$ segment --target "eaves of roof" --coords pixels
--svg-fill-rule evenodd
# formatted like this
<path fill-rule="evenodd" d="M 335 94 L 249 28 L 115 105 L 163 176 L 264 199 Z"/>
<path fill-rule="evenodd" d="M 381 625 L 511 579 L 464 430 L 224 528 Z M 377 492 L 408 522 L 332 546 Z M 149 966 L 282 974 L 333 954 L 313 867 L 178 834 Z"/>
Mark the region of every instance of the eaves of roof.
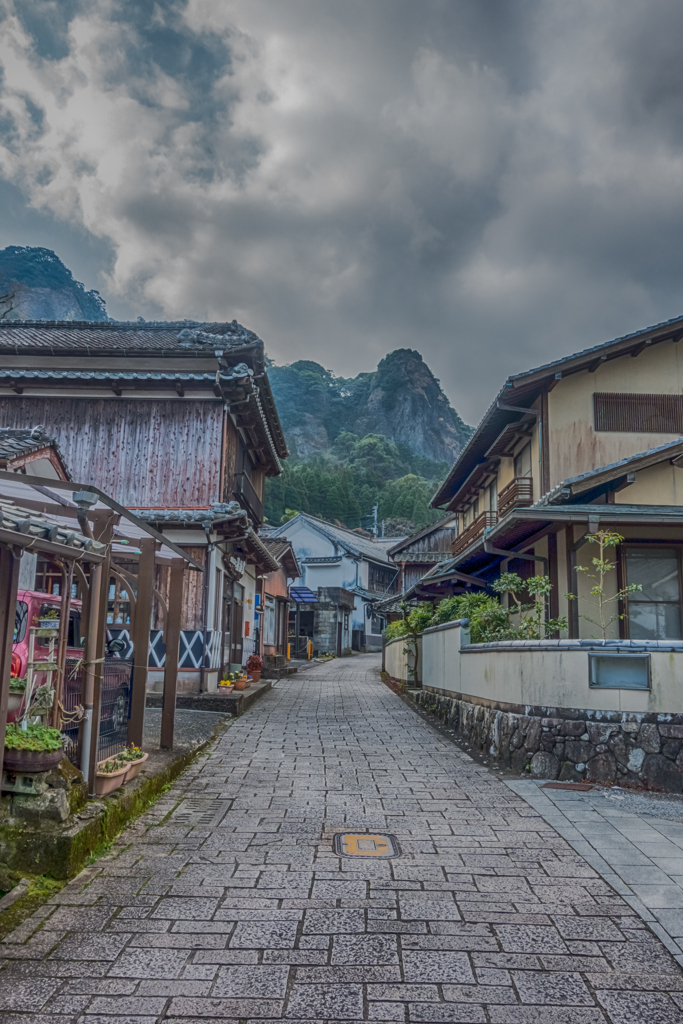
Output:
<path fill-rule="evenodd" d="M 349 553 L 369 561 L 374 561 L 384 566 L 392 563 L 385 549 L 380 546 L 372 547 L 373 542 L 369 540 L 365 541 L 352 531 L 339 527 L 334 526 L 307 513 L 298 513 L 296 517 L 274 531 L 272 536 L 278 536 L 280 531 L 285 532 L 291 525 L 297 517 L 308 523 L 334 543 L 342 547 Z"/>
<path fill-rule="evenodd" d="M 550 505 L 564 503 L 561 499 L 585 492 L 602 482 L 623 476 L 623 471 L 638 471 L 683 455 L 683 437 L 677 439 L 595 469 L 563 481 L 540 499 L 531 507 L 540 508 Z"/>
<path fill-rule="evenodd" d="M 275 458 L 275 465 L 279 469 L 278 458 L 286 458 L 289 453 L 268 377 L 263 342 L 256 334 L 234 321 L 230 323 L 202 323 L 191 321 L 169 322 L 134 322 L 21 321 L 0 321 L 0 354 L 17 356 L 36 354 L 71 357 L 112 355 L 118 357 L 185 357 L 189 359 L 217 354 L 226 359 L 249 359 L 253 365 L 254 387 L 259 414 L 263 420 Z M 183 375 L 174 373 L 160 377 L 149 375 L 138 378 L 132 375 L 121 377 L 112 372 L 87 378 L 82 372 L 79 379 L 107 380 L 136 379 L 183 379 Z M 60 379 L 56 376 L 47 377 L 48 371 L 38 371 L 38 377 L 20 367 L 12 367 L 10 372 L 5 371 L 0 379 L 26 377 L 34 379 Z M 215 381 L 230 379 L 230 367 Z M 188 380 L 204 380 L 206 375 L 191 375 Z M 70 370 L 63 379 L 75 376 Z"/>
<path fill-rule="evenodd" d="M 431 506 L 435 508 L 442 507 L 452 500 L 463 484 L 497 439 L 505 426 L 520 419 L 520 413 L 499 408 L 500 403 L 528 407 L 549 387 L 553 380 L 584 370 L 608 360 L 630 354 L 636 354 L 649 345 L 683 337 L 683 316 L 673 319 L 583 350 L 509 377 L 485 414 L 445 480 L 432 499 Z"/>

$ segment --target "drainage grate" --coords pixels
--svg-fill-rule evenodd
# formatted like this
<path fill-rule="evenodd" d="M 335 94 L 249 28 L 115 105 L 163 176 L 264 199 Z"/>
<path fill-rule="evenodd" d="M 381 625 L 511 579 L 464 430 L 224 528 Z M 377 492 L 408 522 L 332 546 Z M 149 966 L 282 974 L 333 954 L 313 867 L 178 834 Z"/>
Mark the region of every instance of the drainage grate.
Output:
<path fill-rule="evenodd" d="M 170 818 L 170 823 L 189 826 L 216 827 L 221 821 L 228 809 L 230 802 L 226 800 L 204 799 L 186 799 L 181 802 Z"/>
<path fill-rule="evenodd" d="M 334 852 L 338 855 L 365 858 L 371 857 L 386 859 L 401 855 L 398 842 L 393 835 L 343 833 L 339 833 L 334 836 L 333 845 Z"/>

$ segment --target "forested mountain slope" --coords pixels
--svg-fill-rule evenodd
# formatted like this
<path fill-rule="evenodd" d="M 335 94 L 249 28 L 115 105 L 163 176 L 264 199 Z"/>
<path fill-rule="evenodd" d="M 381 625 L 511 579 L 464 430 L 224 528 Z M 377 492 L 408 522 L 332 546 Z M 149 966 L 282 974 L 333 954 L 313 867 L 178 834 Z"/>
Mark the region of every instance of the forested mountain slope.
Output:
<path fill-rule="evenodd" d="M 441 515 L 428 508 L 429 500 L 471 434 L 450 403 L 419 352 L 401 348 L 384 357 L 376 371 L 346 379 L 335 376 L 316 362 L 302 360 L 287 366 L 270 366 L 269 376 L 292 455 L 281 478 L 267 481 L 266 513 L 271 523 L 278 523 L 291 511 L 302 511 L 340 522 L 351 528 L 371 526 L 374 506 L 378 505 L 378 523 L 385 521 L 386 532 L 403 533 L 424 527 Z"/>

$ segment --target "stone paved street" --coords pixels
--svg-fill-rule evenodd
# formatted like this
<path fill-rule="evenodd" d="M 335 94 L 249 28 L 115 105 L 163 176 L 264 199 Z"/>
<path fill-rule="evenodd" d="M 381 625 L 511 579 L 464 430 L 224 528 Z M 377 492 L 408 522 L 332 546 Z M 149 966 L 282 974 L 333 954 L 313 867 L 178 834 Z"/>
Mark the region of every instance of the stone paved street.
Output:
<path fill-rule="evenodd" d="M 0 947 L 0 1022 L 153 1024 L 158 1021 L 353 1021 L 485 1024 L 591 1024 L 595 1022 L 669 1024 L 683 1021 L 683 971 L 635 912 L 527 802 L 416 715 L 380 682 L 376 655 L 331 662 L 280 683 L 222 735 L 210 755 L 201 758 L 154 808 L 127 830 L 109 856 L 87 869 Z M 393 834 L 402 852 L 394 859 L 359 859 L 334 853 L 333 835 L 342 832 Z"/>

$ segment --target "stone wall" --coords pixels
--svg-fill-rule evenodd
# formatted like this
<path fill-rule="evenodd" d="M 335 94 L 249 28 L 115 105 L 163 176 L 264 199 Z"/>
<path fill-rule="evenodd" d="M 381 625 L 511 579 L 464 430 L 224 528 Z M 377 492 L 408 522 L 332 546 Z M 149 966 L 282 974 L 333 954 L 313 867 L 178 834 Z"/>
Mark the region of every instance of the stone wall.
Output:
<path fill-rule="evenodd" d="M 554 714 L 545 716 L 523 714 L 524 709 L 511 706 L 508 711 L 484 702 L 476 703 L 427 688 L 414 694 L 413 699 L 424 709 L 433 713 L 461 739 L 505 766 L 520 772 L 528 770 L 532 777 L 566 781 L 585 781 L 645 788 L 655 791 L 681 793 L 683 789 L 683 715 L 619 712 L 597 713 L 578 709 L 546 709 Z"/>

